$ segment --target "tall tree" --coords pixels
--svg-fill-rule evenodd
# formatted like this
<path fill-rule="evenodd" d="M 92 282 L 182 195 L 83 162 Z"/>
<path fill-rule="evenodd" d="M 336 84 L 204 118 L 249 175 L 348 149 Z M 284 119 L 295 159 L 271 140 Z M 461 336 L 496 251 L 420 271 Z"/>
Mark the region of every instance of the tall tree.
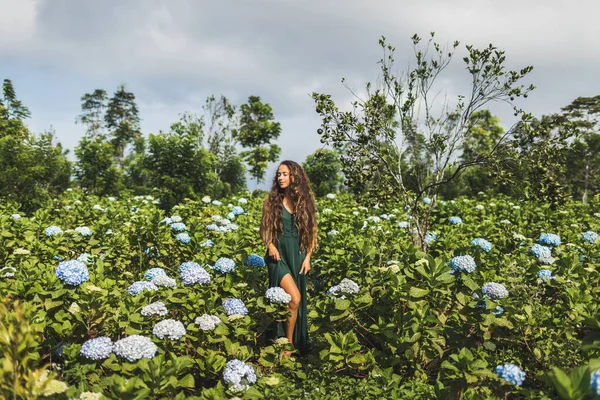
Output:
<path fill-rule="evenodd" d="M 313 190 L 317 196 L 324 196 L 329 193 L 339 190 L 342 182 L 341 169 L 340 154 L 336 151 L 324 148 L 316 151 L 312 154 L 308 155 L 302 166 L 310 180 Z"/>
<path fill-rule="evenodd" d="M 587 203 L 590 191 L 597 192 L 600 190 L 598 178 L 600 174 L 600 95 L 593 97 L 579 97 L 566 107 L 562 108 L 563 114 L 573 122 L 579 131 L 579 137 L 575 140 L 570 149 L 567 156 L 567 173 L 572 193 L 576 196 L 581 198 L 584 203 Z"/>
<path fill-rule="evenodd" d="M 264 180 L 265 173 L 269 162 L 274 162 L 279 158 L 281 151 L 280 146 L 270 143 L 279 137 L 281 130 L 280 123 L 274 121 L 273 109 L 269 104 L 265 104 L 260 101 L 260 97 L 256 96 L 249 96 L 248 103 L 241 106 L 240 124 L 239 128 L 233 131 L 233 137 L 238 140 L 243 147 L 252 149 L 239 153 L 250 168 L 250 175 L 257 180 L 257 184 Z"/>
<path fill-rule="evenodd" d="M 4 79 L 2 89 L 3 96 L 0 100 L 0 117 L 6 120 L 10 119 L 23 120 L 29 118 L 31 115 L 30 110 L 17 98 L 16 93 L 11 80 L 9 79 Z"/>
<path fill-rule="evenodd" d="M 110 133 L 110 140 L 113 146 L 115 156 L 123 165 L 126 146 L 131 143 L 141 136 L 139 111 L 135 100 L 135 96 L 132 92 L 128 92 L 122 83 L 118 87 L 112 98 L 109 100 L 104 118 L 106 127 Z"/>
<path fill-rule="evenodd" d="M 504 53 L 491 45 L 482 49 L 466 46 L 467 55 L 463 59 L 472 84 L 467 96 L 460 96 L 452 103 L 446 99 L 443 104 L 436 103 L 437 96 L 433 94 L 438 78 L 450 63 L 459 42 L 454 42 L 451 48 L 446 48 L 433 41 L 434 33 L 424 47 L 419 46 L 421 38 L 416 35 L 412 37 L 415 59 L 415 67 L 398 75 L 394 64 L 394 49 L 383 37 L 379 42 L 384 54 L 381 60 L 381 84 L 374 88 L 368 82 L 365 100 L 357 95 L 350 111 L 340 111 L 330 95 L 313 93 L 317 113 L 322 116 L 322 125 L 318 132 L 326 142 L 338 147 L 342 144 L 350 144 L 350 149 L 343 157 L 350 162 L 343 163 L 346 176 L 353 184 L 372 179 L 377 174 L 381 184 L 370 192 L 374 199 L 384 200 L 401 197 L 411 211 L 410 222 L 415 229 L 414 243 L 425 250 L 426 244 L 424 239 L 429 227 L 429 221 L 441 185 L 445 184 L 470 166 L 485 162 L 485 157 L 456 165 L 454 174 L 447 177 L 447 172 L 456 161 L 464 139 L 469 129 L 472 114 L 493 100 L 511 104 L 516 97 L 525 96 L 534 86 L 525 87 L 519 83 L 533 68 L 529 66 L 517 71 L 506 70 Z M 419 138 L 418 133 L 423 135 L 426 149 L 431 159 L 428 173 L 418 178 L 416 191 L 411 190 L 404 181 L 402 154 L 412 138 Z M 397 128 L 393 128 L 387 116 L 391 114 L 389 108 L 395 108 Z M 427 207 L 423 207 L 421 200 L 427 194 L 433 199 Z M 513 105 L 515 114 L 530 117 Z"/>
<path fill-rule="evenodd" d="M 86 125 L 87 127 L 86 135 L 93 138 L 103 133 L 105 113 L 108 97 L 106 91 L 102 89 L 96 89 L 92 94 L 87 93 L 81 97 L 81 114 L 77 117 L 76 122 Z"/>
<path fill-rule="evenodd" d="M 99 196 L 114 195 L 118 194 L 122 187 L 123 173 L 116 165 L 113 155 L 113 149 L 110 143 L 106 142 L 102 136 L 91 137 L 83 136 L 75 150 L 75 154 L 77 158 L 74 169 L 75 181 L 80 187 L 90 194 Z"/>

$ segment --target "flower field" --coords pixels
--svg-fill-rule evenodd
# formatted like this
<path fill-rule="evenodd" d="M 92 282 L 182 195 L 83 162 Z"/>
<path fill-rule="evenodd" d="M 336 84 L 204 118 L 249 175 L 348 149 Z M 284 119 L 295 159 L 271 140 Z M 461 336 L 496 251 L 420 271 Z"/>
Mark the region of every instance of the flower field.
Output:
<path fill-rule="evenodd" d="M 1 398 L 109 399 L 245 399 L 462 398 L 585 399 L 600 395 L 600 238 L 600 198 L 593 199 L 590 204 L 572 203 L 552 210 L 549 206 L 487 196 L 435 202 L 426 253 L 411 245 L 411 225 L 401 204 L 362 205 L 348 195 L 330 195 L 319 200 L 319 250 L 313 256 L 308 288 L 309 332 L 314 351 L 306 357 L 280 358 L 281 350 L 294 348 L 283 340 L 267 344 L 263 333 L 275 319 L 284 319 L 288 293 L 268 287 L 263 245 L 258 232 L 263 197 L 244 196 L 217 200 L 186 201 L 165 214 L 154 197 L 98 198 L 67 190 L 52 207 L 24 216 L 9 205 L 0 204 L 0 303 Z"/>

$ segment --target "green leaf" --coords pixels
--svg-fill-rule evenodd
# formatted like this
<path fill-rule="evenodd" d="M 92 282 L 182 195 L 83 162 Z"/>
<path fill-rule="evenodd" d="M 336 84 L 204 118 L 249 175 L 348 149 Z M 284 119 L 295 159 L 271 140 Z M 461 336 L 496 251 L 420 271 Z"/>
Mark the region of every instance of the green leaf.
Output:
<path fill-rule="evenodd" d="M 420 298 L 425 296 L 430 293 L 428 289 L 424 289 L 418 288 L 413 286 L 413 287 L 410 288 L 409 293 L 410 296 L 416 298 Z"/>

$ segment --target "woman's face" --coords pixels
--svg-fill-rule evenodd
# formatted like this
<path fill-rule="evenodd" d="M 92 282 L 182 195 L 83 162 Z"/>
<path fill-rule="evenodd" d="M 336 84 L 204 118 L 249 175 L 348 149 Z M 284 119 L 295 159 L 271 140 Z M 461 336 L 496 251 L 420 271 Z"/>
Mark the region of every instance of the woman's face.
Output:
<path fill-rule="evenodd" d="M 280 188 L 283 189 L 289 187 L 290 181 L 290 170 L 288 166 L 284 164 L 283 164 L 281 165 L 280 165 L 277 171 L 277 180 Z"/>

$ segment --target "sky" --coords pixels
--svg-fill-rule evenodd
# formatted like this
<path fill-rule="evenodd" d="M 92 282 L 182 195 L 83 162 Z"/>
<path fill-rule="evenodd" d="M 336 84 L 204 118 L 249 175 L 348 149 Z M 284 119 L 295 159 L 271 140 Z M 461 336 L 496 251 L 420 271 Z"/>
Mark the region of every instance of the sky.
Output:
<path fill-rule="evenodd" d="M 19 99 L 31 110 L 32 117 L 26 122 L 33 132 L 42 132 L 52 127 L 63 147 L 73 150 L 84 133 L 84 127 L 74 123 L 81 106 L 80 96 L 100 88 L 112 94 L 120 83 L 135 94 L 140 113 L 142 130 L 145 135 L 166 131 L 182 112 L 200 113 L 206 97 L 224 95 L 237 105 L 245 103 L 250 95 L 256 95 L 271 106 L 283 130 L 277 142 L 282 148 L 281 159 L 291 159 L 301 163 L 307 155 L 322 147 L 317 130 L 321 123 L 310 94 L 314 92 L 331 94 L 340 108 L 348 108 L 353 95 L 340 81 L 344 77 L 350 86 L 362 94 L 365 82 L 377 80 L 382 53 L 377 41 L 383 35 L 396 49 L 395 57 L 400 72 L 414 59 L 411 37 L 415 33 L 425 38 L 434 30 L 436 40 L 442 44 L 461 43 L 452 65 L 439 80 L 440 92 L 451 97 L 468 91 L 468 78 L 460 60 L 466 55 L 465 44 L 483 47 L 491 44 L 506 52 L 506 65 L 515 70 L 532 64 L 534 69 L 525 82 L 537 87 L 520 106 L 537 116 L 556 112 L 579 96 L 600 95 L 600 26 L 597 22 L 600 6 L 597 0 L 451 0 L 362 0 L 237 0 L 112 0 L 92 1 L 70 0 L 0 0 L 0 79 L 11 78 Z M 499 115 L 505 128 L 514 123 L 511 109 L 504 104 L 489 104 L 492 113 Z M 267 181 L 271 181 L 276 164 L 269 166 Z"/>

